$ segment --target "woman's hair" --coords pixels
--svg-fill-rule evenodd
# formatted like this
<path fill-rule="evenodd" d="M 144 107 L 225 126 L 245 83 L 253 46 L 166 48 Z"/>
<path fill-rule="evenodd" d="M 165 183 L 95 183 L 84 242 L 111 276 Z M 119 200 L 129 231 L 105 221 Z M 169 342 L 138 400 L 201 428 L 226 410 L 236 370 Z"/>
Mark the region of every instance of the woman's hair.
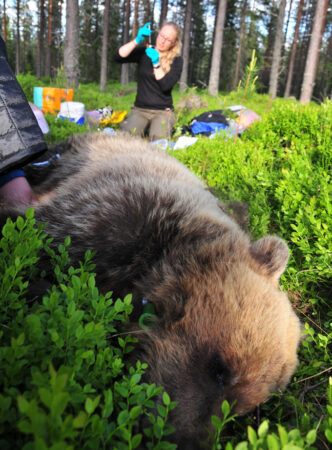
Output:
<path fill-rule="evenodd" d="M 161 29 L 160 27 L 160 31 L 164 26 L 172 26 L 176 33 L 175 43 L 168 51 L 161 54 L 160 55 L 160 62 L 161 66 L 165 73 L 169 73 L 170 67 L 175 57 L 181 54 L 182 45 L 181 38 L 181 30 L 179 26 L 174 22 L 170 21 L 163 23 Z"/>

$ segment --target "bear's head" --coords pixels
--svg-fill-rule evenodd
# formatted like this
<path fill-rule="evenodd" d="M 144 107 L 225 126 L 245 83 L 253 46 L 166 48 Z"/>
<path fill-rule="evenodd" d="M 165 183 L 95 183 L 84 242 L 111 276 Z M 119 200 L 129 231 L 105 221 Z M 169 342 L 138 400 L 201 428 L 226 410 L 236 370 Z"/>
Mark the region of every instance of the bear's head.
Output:
<path fill-rule="evenodd" d="M 279 278 L 286 266 L 289 255 L 287 245 L 278 237 L 267 237 L 251 244 L 246 236 L 228 232 L 220 241 L 206 242 L 199 245 L 191 243 L 172 249 L 141 286 L 143 294 L 155 308 L 156 318 L 149 328 L 136 333 L 140 343 L 134 357 L 148 363 L 146 379 L 164 387 L 178 405 L 171 415 L 171 420 L 177 430 L 173 439 L 183 448 L 195 448 L 206 435 L 206 430 L 210 423 L 211 414 L 221 415 L 221 402 L 225 399 L 231 404 L 235 403 L 233 411 L 242 415 L 268 399 L 269 394 L 285 387 L 297 366 L 297 348 L 300 338 L 300 324 L 285 293 L 278 289 Z"/>

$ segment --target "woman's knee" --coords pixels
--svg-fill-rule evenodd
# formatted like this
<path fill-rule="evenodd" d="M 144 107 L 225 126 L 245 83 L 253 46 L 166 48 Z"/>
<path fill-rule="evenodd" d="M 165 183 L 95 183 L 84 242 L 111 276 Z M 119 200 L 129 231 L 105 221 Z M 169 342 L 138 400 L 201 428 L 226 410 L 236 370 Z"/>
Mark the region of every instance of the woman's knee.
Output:
<path fill-rule="evenodd" d="M 171 138 L 172 129 L 176 121 L 174 113 L 171 111 L 166 111 L 168 112 L 163 112 L 157 116 L 151 121 L 150 128 L 149 138 L 152 140 L 163 138 Z"/>
<path fill-rule="evenodd" d="M 127 132 L 131 133 L 131 134 L 143 136 L 146 129 L 148 125 L 148 120 L 141 115 L 140 113 L 135 110 L 133 110 L 126 119 L 121 122 L 120 127 L 121 130 Z"/>

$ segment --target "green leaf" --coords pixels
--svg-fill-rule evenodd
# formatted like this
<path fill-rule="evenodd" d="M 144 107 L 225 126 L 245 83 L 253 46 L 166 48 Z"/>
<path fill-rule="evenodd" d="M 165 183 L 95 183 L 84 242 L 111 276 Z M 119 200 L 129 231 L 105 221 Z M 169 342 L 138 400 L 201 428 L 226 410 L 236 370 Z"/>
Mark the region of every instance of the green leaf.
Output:
<path fill-rule="evenodd" d="M 212 415 L 211 418 L 211 422 L 215 429 L 218 430 L 222 429 L 222 422 L 220 418 L 218 416 Z"/>
<path fill-rule="evenodd" d="M 51 414 L 56 417 L 57 416 L 61 416 L 61 415 L 64 411 L 69 401 L 70 397 L 71 396 L 67 393 L 64 392 L 60 393 L 55 393 L 52 399 L 51 410 Z"/>
<path fill-rule="evenodd" d="M 221 410 L 222 410 L 224 417 L 225 418 L 229 415 L 230 411 L 230 406 L 227 400 L 224 400 L 222 404 Z"/>
<path fill-rule="evenodd" d="M 160 439 L 162 436 L 162 429 L 156 422 L 153 426 L 153 430 L 154 436 L 158 439 Z"/>
<path fill-rule="evenodd" d="M 17 222 L 16 220 L 18 230 L 20 230 L 21 231 L 24 227 L 24 223 L 25 223 L 23 218 L 20 216 L 17 218 Z"/>
<path fill-rule="evenodd" d="M 303 447 L 297 446 L 293 444 L 289 444 L 291 443 L 287 444 L 283 447 L 281 448 L 284 450 L 303 450 Z"/>
<path fill-rule="evenodd" d="M 27 209 L 25 213 L 25 217 L 28 219 L 33 219 L 34 215 L 34 209 L 31 207 Z"/>
<path fill-rule="evenodd" d="M 71 238 L 68 236 L 67 236 L 64 241 L 64 243 L 65 247 L 69 247 L 71 242 Z"/>
<path fill-rule="evenodd" d="M 169 406 L 171 401 L 169 396 L 167 392 L 164 392 L 163 395 L 163 401 L 164 405 Z"/>
<path fill-rule="evenodd" d="M 134 436 L 131 442 L 132 448 L 134 449 L 139 447 L 141 443 L 142 439 L 142 434 L 138 434 Z"/>
<path fill-rule="evenodd" d="M 98 405 L 100 400 L 100 395 L 93 400 L 91 398 L 87 398 L 85 402 L 85 409 L 88 414 L 89 415 L 90 415 L 94 412 Z"/>
<path fill-rule="evenodd" d="M 161 417 L 165 418 L 167 414 L 167 410 L 163 405 L 159 404 L 157 406 L 158 413 Z"/>
<path fill-rule="evenodd" d="M 332 430 L 328 429 L 326 430 L 325 431 L 325 435 L 327 439 L 331 444 L 332 442 Z"/>
<path fill-rule="evenodd" d="M 288 442 L 288 435 L 286 430 L 280 425 L 278 425 L 278 431 L 280 438 L 280 442 L 281 440 L 282 447 L 286 445 Z"/>
<path fill-rule="evenodd" d="M 271 434 L 267 436 L 267 441 L 268 449 L 271 450 L 279 450 L 281 448 L 280 445 L 279 441 L 276 436 L 275 436 Z"/>
<path fill-rule="evenodd" d="M 266 420 L 262 422 L 258 429 L 258 435 L 261 439 L 262 438 L 266 437 L 267 434 L 269 429 L 269 422 L 270 421 Z"/>
<path fill-rule="evenodd" d="M 41 400 L 46 407 L 51 408 L 52 400 L 52 393 L 48 390 L 44 388 L 40 388 L 39 391 L 39 393 Z"/>
<path fill-rule="evenodd" d="M 18 426 L 19 430 L 26 434 L 28 434 L 32 432 L 32 426 L 30 422 L 26 420 L 21 420 L 20 422 L 19 420 Z"/>
<path fill-rule="evenodd" d="M 135 406 L 130 410 L 129 417 L 134 420 L 142 413 L 142 407 L 140 404 L 139 406 Z"/>
<path fill-rule="evenodd" d="M 240 443 L 236 445 L 235 450 L 248 450 L 248 444 L 245 440 L 244 442 L 240 442 Z"/>
<path fill-rule="evenodd" d="M 18 400 L 17 398 L 19 410 L 23 413 L 27 413 L 27 412 L 29 409 L 30 404 L 29 403 L 23 396 L 18 396 Z"/>
<path fill-rule="evenodd" d="M 250 443 L 254 445 L 257 441 L 257 435 L 254 429 L 250 426 L 248 426 L 248 439 Z"/>
<path fill-rule="evenodd" d="M 119 426 L 121 426 L 127 423 L 128 423 L 129 419 L 129 414 L 127 410 L 122 410 L 118 416 L 117 421 L 117 422 Z"/>
<path fill-rule="evenodd" d="M 22 346 L 23 345 L 25 340 L 25 336 L 24 333 L 21 333 L 16 340 L 16 344 L 19 346 Z"/>
<path fill-rule="evenodd" d="M 297 429 L 294 429 L 290 430 L 288 434 L 290 439 L 294 441 L 296 441 L 300 439 L 301 437 L 300 431 Z"/>
<path fill-rule="evenodd" d="M 84 411 L 80 411 L 78 415 L 74 418 L 73 423 L 73 427 L 76 428 L 83 428 L 86 422 L 88 417 L 86 413 Z"/>
<path fill-rule="evenodd" d="M 312 430 L 308 432 L 306 436 L 306 442 L 309 444 L 307 445 L 311 445 L 316 441 L 317 435 L 317 434 L 315 430 Z"/>

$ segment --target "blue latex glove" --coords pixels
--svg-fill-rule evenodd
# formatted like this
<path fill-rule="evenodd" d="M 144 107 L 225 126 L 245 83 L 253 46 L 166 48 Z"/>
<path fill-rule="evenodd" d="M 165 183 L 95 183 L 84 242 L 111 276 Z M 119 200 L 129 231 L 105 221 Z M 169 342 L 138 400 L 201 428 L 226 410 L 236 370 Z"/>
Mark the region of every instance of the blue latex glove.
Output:
<path fill-rule="evenodd" d="M 145 38 L 151 35 L 152 31 L 150 28 L 151 22 L 149 22 L 144 25 L 144 26 L 140 28 L 137 35 L 135 39 L 138 44 L 139 44 L 144 41 Z"/>
<path fill-rule="evenodd" d="M 148 47 L 145 51 L 146 55 L 151 59 L 152 65 L 157 65 L 159 62 L 159 53 L 155 48 Z"/>

